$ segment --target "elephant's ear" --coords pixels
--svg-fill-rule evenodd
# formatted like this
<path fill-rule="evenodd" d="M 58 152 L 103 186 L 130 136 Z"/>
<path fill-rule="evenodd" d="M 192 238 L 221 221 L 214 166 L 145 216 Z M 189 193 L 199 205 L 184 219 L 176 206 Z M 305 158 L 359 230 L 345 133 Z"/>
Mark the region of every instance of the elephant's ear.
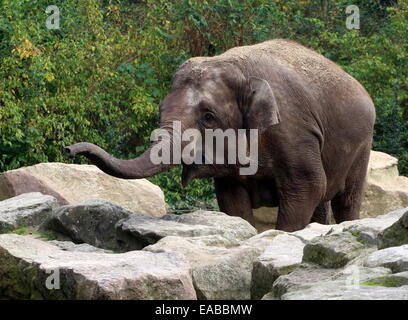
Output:
<path fill-rule="evenodd" d="M 269 84 L 266 80 L 256 77 L 250 77 L 248 80 L 249 91 L 248 104 L 245 111 L 245 121 L 247 127 L 257 129 L 261 132 L 274 125 L 278 124 L 280 120 L 279 108 L 272 90 Z"/>

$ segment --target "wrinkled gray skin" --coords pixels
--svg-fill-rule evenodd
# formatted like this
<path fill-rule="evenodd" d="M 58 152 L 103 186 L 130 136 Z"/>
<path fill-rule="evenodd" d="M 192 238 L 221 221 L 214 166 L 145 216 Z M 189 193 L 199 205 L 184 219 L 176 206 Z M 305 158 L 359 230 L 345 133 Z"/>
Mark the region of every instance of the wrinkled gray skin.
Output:
<path fill-rule="evenodd" d="M 243 128 L 259 128 L 259 170 L 254 176 L 239 176 L 239 165 L 183 165 L 183 185 L 195 178 L 214 177 L 216 194 L 221 211 L 242 217 L 253 223 L 252 208 L 263 206 L 279 206 L 277 229 L 292 231 L 302 229 L 312 221 L 327 223 L 330 200 L 336 223 L 358 218 L 372 140 L 375 110 L 372 100 L 364 88 L 353 78 L 332 62 L 319 54 L 292 41 L 277 39 L 255 45 L 234 48 L 216 57 L 200 57 L 189 59 L 178 70 L 173 79 L 171 91 L 160 105 L 162 128 L 171 128 L 173 120 L 181 120 L 183 129 L 194 128 L 202 131 L 206 128 L 236 129 Z M 91 143 L 80 143 L 66 148 L 69 155 L 84 155 L 105 172 L 116 177 L 131 179 L 148 177 L 169 169 L 173 165 L 153 165 L 150 160 L 150 149 L 134 160 L 118 160 Z"/>

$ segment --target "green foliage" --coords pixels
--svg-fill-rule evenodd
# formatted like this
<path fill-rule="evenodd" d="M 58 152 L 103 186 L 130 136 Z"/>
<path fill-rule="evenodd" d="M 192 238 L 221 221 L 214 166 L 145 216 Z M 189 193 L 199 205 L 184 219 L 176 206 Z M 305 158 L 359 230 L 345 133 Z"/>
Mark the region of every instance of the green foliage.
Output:
<path fill-rule="evenodd" d="M 345 25 L 347 16 L 345 9 L 350 1 L 301 0 L 257 0 L 251 1 L 229 0 L 146 0 L 141 1 L 109 0 L 56 0 L 51 3 L 59 7 L 61 15 L 60 30 L 49 30 L 45 27 L 47 0 L 1 0 L 0 5 L 0 171 L 47 161 L 70 161 L 63 155 L 62 147 L 80 141 L 89 141 L 97 144 L 119 157 L 128 158 L 140 154 L 148 145 L 150 133 L 159 123 L 158 104 L 168 91 L 171 78 L 178 65 L 191 56 L 218 54 L 234 46 L 251 44 L 277 37 L 293 39 L 320 52 L 340 65 L 364 85 L 374 100 L 377 110 L 377 121 L 373 148 L 399 157 L 400 172 L 408 175 L 408 1 L 355 0 L 352 4 L 360 6 L 361 30 L 348 30 Z M 213 187 L 209 180 L 196 181 L 183 191 L 180 186 L 180 168 L 151 178 L 153 182 L 161 186 L 172 209 L 181 210 L 194 207 L 213 206 L 214 200 Z"/>

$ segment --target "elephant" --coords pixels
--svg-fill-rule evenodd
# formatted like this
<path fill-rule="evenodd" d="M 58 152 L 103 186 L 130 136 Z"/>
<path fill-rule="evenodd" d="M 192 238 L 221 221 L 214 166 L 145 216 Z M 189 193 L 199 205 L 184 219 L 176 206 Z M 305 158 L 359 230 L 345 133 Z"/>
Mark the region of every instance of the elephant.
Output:
<path fill-rule="evenodd" d="M 376 113 L 372 99 L 361 84 L 336 64 L 322 55 L 292 40 L 275 39 L 256 44 L 232 48 L 217 56 L 189 58 L 178 68 L 172 80 L 170 92 L 159 105 L 160 113 L 160 128 L 171 130 L 171 121 L 180 120 L 183 131 L 190 127 L 202 131 L 209 129 L 258 129 L 258 171 L 252 175 L 239 175 L 239 164 L 194 164 L 182 163 L 182 181 L 185 186 L 194 178 L 213 177 L 216 196 L 220 210 L 228 215 L 239 216 L 254 225 L 253 209 L 263 206 L 278 207 L 276 229 L 292 232 L 302 229 L 312 222 L 328 224 L 330 205 L 336 222 L 358 219 L 372 141 Z M 65 148 L 66 152 L 71 158 L 82 154 L 107 174 L 124 179 L 134 179 L 150 177 L 172 168 L 175 164 L 154 164 L 149 156 L 156 142 L 137 158 L 129 160 L 117 159 L 93 143 L 81 142 Z"/>

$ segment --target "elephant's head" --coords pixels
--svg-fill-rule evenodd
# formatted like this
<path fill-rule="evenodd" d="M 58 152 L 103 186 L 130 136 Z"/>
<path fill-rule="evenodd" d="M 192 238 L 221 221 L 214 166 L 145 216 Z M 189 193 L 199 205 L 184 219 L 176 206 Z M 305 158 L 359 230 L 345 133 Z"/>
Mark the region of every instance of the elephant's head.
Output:
<path fill-rule="evenodd" d="M 245 74 L 243 70 L 235 64 L 218 61 L 214 58 L 193 58 L 184 63 L 176 73 L 173 79 L 171 91 L 160 104 L 161 121 L 161 129 L 167 130 L 171 141 L 175 140 L 174 121 L 179 121 L 182 134 L 188 129 L 196 129 L 204 138 L 206 129 L 236 130 L 243 129 L 258 129 L 260 133 L 270 126 L 279 123 L 279 110 L 270 85 L 260 77 Z M 83 142 L 67 147 L 66 151 L 69 156 L 84 155 L 102 170 L 108 174 L 121 178 L 132 179 L 149 177 L 169 169 L 175 165 L 173 160 L 168 163 L 156 163 L 152 161 L 151 154 L 160 142 L 156 141 L 140 156 L 131 160 L 119 160 L 94 144 Z M 183 168 L 183 186 L 193 179 L 210 176 L 217 177 L 236 174 L 239 166 L 228 164 L 193 164 L 182 162 Z M 161 150 L 173 155 L 173 143 L 168 143 L 167 150 Z M 181 141 L 181 150 L 190 142 Z"/>

